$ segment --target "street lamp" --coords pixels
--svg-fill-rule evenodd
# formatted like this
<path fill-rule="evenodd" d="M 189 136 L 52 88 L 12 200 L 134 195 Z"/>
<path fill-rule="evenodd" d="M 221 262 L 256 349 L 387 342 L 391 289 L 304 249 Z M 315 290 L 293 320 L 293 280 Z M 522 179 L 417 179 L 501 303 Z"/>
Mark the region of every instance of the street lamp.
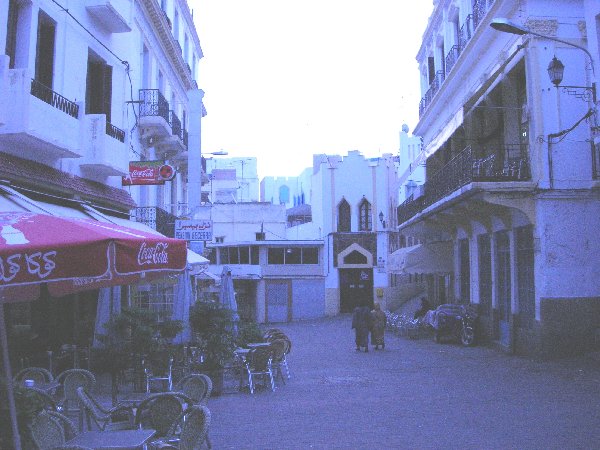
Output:
<path fill-rule="evenodd" d="M 596 101 L 595 67 L 593 58 L 591 54 L 585 47 L 565 40 L 535 32 L 525 27 L 516 24 L 505 18 L 496 18 L 491 21 L 490 26 L 494 29 L 501 32 L 518 35 L 523 35 L 528 34 L 568 45 L 584 51 L 589 59 L 592 70 L 593 81 L 591 86 L 561 86 L 566 93 L 587 101 L 592 100 L 595 105 Z M 558 88 L 562 80 L 565 65 L 555 56 L 549 64 L 548 68 L 548 72 L 551 82 Z"/>
<path fill-rule="evenodd" d="M 228 152 L 223 150 L 221 150 L 214 152 L 206 153 L 204 154 L 218 156 L 223 156 L 228 155 Z"/>

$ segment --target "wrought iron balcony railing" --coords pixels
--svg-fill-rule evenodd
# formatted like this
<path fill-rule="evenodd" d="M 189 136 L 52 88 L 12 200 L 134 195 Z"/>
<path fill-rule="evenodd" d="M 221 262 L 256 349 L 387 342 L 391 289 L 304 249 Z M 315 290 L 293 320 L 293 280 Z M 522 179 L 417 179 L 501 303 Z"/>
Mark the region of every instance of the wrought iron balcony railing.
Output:
<path fill-rule="evenodd" d="M 130 215 L 133 220 L 144 224 L 168 237 L 174 237 L 175 233 L 175 221 L 177 217 L 161 208 L 157 207 L 138 207 L 132 210 Z"/>
<path fill-rule="evenodd" d="M 451 160 L 439 171 L 427 180 L 424 186 L 424 194 L 415 199 L 411 196 L 397 208 L 398 223 L 402 224 L 431 205 L 449 195 L 464 186 L 472 182 L 483 182 L 488 181 L 501 182 L 529 180 L 531 176 L 529 166 L 527 146 L 517 145 L 507 145 L 497 152 L 480 157 L 476 157 L 473 149 L 469 146 Z"/>
<path fill-rule="evenodd" d="M 124 143 L 125 137 L 125 131 L 122 130 L 113 125 L 109 122 L 107 120 L 106 125 L 106 134 L 111 137 L 123 143 Z"/>
<path fill-rule="evenodd" d="M 37 98 L 49 104 L 55 108 L 65 113 L 74 118 L 78 118 L 79 110 L 79 105 L 67 99 L 36 80 L 32 78 L 31 89 L 30 93 Z"/>
<path fill-rule="evenodd" d="M 183 140 L 183 136 L 181 122 L 180 120 L 173 110 L 169 110 L 169 123 L 172 129 L 172 135 L 177 136 L 182 140 Z"/>
<path fill-rule="evenodd" d="M 161 116 L 166 122 L 170 122 L 169 117 L 169 104 L 167 101 L 158 89 L 139 89 L 139 101 L 140 99 L 139 113 L 140 117 L 149 116 Z"/>
<path fill-rule="evenodd" d="M 446 56 L 445 61 L 445 66 L 446 74 L 450 73 L 456 62 L 460 54 L 460 47 L 457 45 L 453 45 Z"/>
<path fill-rule="evenodd" d="M 468 15 L 460 29 L 458 35 L 458 43 L 452 46 L 445 58 L 445 72 L 442 71 L 442 77 L 440 84 L 444 81 L 445 77 L 453 68 L 460 55 L 464 50 L 467 44 L 473 36 L 475 31 L 482 21 L 493 4 L 495 0 L 475 0 L 473 3 L 473 13 Z M 419 104 L 419 116 L 421 117 L 429 105 L 432 99 L 440 88 L 439 84 L 435 90 L 429 89 Z M 436 72 L 436 79 L 437 79 L 440 72 Z M 434 86 L 432 81 L 430 86 Z"/>

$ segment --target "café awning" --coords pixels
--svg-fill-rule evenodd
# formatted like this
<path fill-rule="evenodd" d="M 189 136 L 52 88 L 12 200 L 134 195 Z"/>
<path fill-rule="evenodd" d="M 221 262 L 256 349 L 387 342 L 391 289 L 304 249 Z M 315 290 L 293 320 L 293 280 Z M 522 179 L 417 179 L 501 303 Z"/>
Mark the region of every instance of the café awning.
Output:
<path fill-rule="evenodd" d="M 390 255 L 388 263 L 388 269 L 390 273 L 409 274 L 436 274 L 449 273 L 453 272 L 453 250 L 451 241 L 444 241 L 417 245 L 403 248 L 397 250 Z"/>

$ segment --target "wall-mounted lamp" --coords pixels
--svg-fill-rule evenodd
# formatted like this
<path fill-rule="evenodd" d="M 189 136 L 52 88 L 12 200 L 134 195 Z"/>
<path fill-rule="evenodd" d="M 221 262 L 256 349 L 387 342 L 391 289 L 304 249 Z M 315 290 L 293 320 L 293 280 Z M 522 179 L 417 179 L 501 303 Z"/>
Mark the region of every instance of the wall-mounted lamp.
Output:
<path fill-rule="evenodd" d="M 384 219 L 384 215 L 383 212 L 380 212 L 378 216 L 381 223 L 384 229 L 386 227 L 386 223 Z"/>
<path fill-rule="evenodd" d="M 490 26 L 494 29 L 501 32 L 518 35 L 524 35 L 528 34 L 564 44 L 568 45 L 583 51 L 589 59 L 592 71 L 592 76 L 595 77 L 595 67 L 594 60 L 590 52 L 584 47 L 580 45 L 551 36 L 538 33 L 525 27 L 512 22 L 505 18 L 496 18 L 491 21 Z M 586 101 L 592 100 L 596 104 L 596 90 L 594 81 L 591 86 L 561 86 L 564 92 L 577 97 Z M 548 72 L 551 82 L 558 88 L 562 80 L 565 66 L 560 60 L 554 57 L 548 67 Z"/>

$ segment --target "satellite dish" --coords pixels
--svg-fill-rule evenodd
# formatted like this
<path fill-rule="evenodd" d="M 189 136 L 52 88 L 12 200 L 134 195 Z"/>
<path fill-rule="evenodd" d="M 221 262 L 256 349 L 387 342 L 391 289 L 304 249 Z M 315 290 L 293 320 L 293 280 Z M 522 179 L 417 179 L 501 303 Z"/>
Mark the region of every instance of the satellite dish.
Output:
<path fill-rule="evenodd" d="M 402 127 L 402 131 L 408 134 L 409 130 L 409 128 L 407 124 L 403 124 Z"/>

